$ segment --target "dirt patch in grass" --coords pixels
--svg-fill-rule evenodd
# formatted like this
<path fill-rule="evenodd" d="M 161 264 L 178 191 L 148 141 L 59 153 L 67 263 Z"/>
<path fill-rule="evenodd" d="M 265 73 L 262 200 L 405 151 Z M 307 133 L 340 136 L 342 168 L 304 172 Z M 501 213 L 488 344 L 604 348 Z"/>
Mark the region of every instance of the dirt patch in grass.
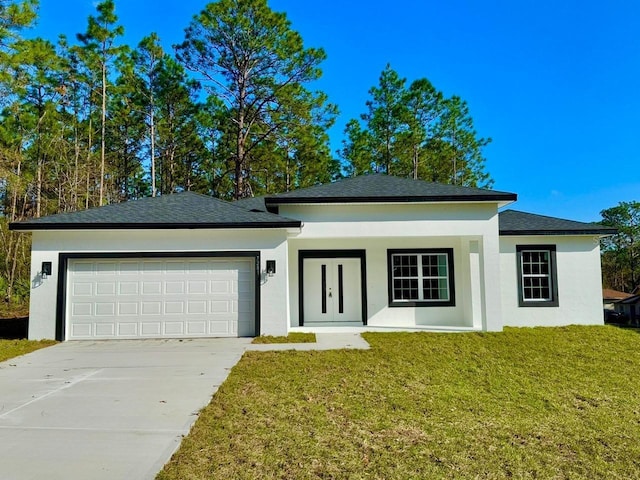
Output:
<path fill-rule="evenodd" d="M 33 351 L 53 345 L 58 343 L 52 340 L 33 341 L 25 340 L 0 340 L 0 361 L 4 361 L 15 357 L 29 353 Z"/>
<path fill-rule="evenodd" d="M 638 478 L 640 459 L 640 334 L 611 327 L 567 327 L 561 328 L 508 329 L 501 333 L 434 334 L 430 333 L 372 333 L 363 335 L 373 348 L 363 351 L 247 352 L 214 397 L 157 479 L 355 479 L 418 478 L 441 479 L 474 478 L 482 479 L 525 478 L 617 479 Z"/>
<path fill-rule="evenodd" d="M 260 336 L 255 338 L 252 342 L 254 344 L 270 344 L 293 343 L 316 343 L 316 337 L 314 333 L 293 332 L 286 336 Z"/>

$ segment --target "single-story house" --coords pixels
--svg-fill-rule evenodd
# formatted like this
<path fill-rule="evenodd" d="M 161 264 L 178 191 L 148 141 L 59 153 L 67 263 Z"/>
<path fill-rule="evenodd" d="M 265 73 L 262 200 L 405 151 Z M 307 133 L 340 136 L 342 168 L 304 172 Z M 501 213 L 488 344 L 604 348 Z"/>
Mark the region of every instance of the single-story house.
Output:
<path fill-rule="evenodd" d="M 143 199 L 71 213 L 66 213 L 10 224 L 13 230 L 32 232 L 31 294 L 29 338 L 88 339 L 284 335 L 292 331 L 350 331 L 390 329 L 456 331 L 499 331 L 505 326 L 555 326 L 569 324 L 602 324 L 599 237 L 614 232 L 598 225 L 553 218 L 512 210 L 498 211 L 518 199 L 514 193 L 439 184 L 384 175 L 366 175 L 276 195 L 230 202 L 188 192 Z"/>
<path fill-rule="evenodd" d="M 629 320 L 629 324 L 636 326 L 640 325 L 640 295 L 630 295 L 625 298 L 618 301 L 614 305 L 615 311 L 625 316 Z"/>
<path fill-rule="evenodd" d="M 632 294 L 627 293 L 611 289 L 605 288 L 602 291 L 603 305 L 603 309 L 611 311 L 615 311 L 615 305 L 617 301 L 623 300 L 632 296 Z"/>

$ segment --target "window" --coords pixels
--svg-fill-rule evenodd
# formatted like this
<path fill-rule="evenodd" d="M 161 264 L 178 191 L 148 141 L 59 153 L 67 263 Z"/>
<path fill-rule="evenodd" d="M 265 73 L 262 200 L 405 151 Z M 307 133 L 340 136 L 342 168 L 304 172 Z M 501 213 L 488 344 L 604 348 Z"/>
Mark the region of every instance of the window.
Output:
<path fill-rule="evenodd" d="M 556 245 L 524 245 L 516 247 L 518 267 L 519 295 L 519 306 L 558 306 L 556 262 Z"/>
<path fill-rule="evenodd" d="M 420 250 L 388 250 L 389 294 L 389 306 L 455 306 L 453 270 L 453 249 L 422 249 Z"/>

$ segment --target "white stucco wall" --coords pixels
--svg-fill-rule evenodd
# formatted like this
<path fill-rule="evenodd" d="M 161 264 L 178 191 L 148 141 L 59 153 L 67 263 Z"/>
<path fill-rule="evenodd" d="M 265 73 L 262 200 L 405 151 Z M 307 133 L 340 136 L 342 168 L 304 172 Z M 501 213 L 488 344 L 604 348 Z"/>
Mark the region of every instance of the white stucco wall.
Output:
<path fill-rule="evenodd" d="M 458 203 L 454 204 L 312 205 L 285 205 L 280 208 L 280 215 L 303 220 L 304 226 L 300 234 L 289 239 L 289 293 L 291 304 L 291 327 L 299 325 L 298 272 L 298 251 L 303 250 L 365 249 L 366 253 L 366 275 L 368 326 L 420 326 L 465 327 L 488 330 L 502 330 L 501 301 L 498 289 L 500 282 L 497 204 Z M 400 248 L 453 248 L 456 304 L 450 307 L 389 307 L 388 289 L 387 250 Z"/>
<path fill-rule="evenodd" d="M 141 252 L 260 251 L 261 271 L 265 272 L 266 260 L 276 260 L 277 272 L 273 277 L 261 276 L 261 305 L 255 307 L 261 310 L 261 334 L 274 335 L 284 335 L 288 332 L 289 305 L 286 269 L 288 252 L 286 242 L 287 234 L 285 230 L 197 230 L 137 230 L 115 231 L 39 231 L 33 233 L 31 271 L 32 285 L 30 303 L 29 339 L 55 338 L 58 268 L 59 254 L 87 252 L 94 253 Z M 51 261 L 53 270 L 51 277 L 44 280 L 38 275 L 43 261 Z"/>
<path fill-rule="evenodd" d="M 501 290 L 502 312 L 505 326 L 559 326 L 571 324 L 603 324 L 600 255 L 599 242 L 598 238 L 590 236 L 505 236 L 500 238 L 500 263 L 502 286 Z M 519 307 L 518 302 L 518 287 L 516 245 L 556 245 L 557 279 L 559 305 L 555 307 Z"/>

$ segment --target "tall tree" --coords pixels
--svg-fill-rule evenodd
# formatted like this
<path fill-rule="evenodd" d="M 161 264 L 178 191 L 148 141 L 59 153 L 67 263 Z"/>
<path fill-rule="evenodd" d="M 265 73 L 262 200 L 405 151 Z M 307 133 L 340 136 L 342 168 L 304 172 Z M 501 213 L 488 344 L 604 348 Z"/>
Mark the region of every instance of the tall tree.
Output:
<path fill-rule="evenodd" d="M 406 82 L 388 64 L 380 76 L 379 85 L 370 89 L 371 99 L 366 102 L 367 112 L 361 115 L 360 121 L 353 119 L 347 123 L 341 154 L 346 163 L 346 170 L 351 175 L 373 172 L 391 173 L 396 175 L 461 185 L 491 187 L 492 181 L 486 172 L 482 150 L 491 140 L 478 137 L 467 105 L 460 97 L 445 98 L 426 78 L 416 80 L 406 87 Z"/>
<path fill-rule="evenodd" d="M 439 121 L 444 109 L 442 93 L 436 90 L 429 80 L 423 78 L 412 82 L 408 90 L 404 93 L 402 101 L 403 105 L 401 121 L 407 126 L 398 138 L 399 150 L 402 150 L 404 159 L 410 159 L 410 163 L 405 161 L 401 173 L 403 175 L 407 175 L 407 168 L 410 164 L 410 176 L 414 179 L 423 178 L 435 181 L 434 174 L 438 169 L 433 161 L 427 163 L 427 153 L 430 149 L 429 140 L 438 136 Z"/>
<path fill-rule="evenodd" d="M 20 199 L 28 189 L 28 181 L 24 178 L 25 148 L 28 142 L 30 124 L 28 120 L 29 115 L 22 111 L 17 94 L 27 86 L 22 82 L 25 76 L 15 74 L 21 69 L 15 46 L 21 39 L 21 30 L 31 25 L 36 17 L 37 0 L 16 1 L 12 0 L 0 0 L 0 246 L 0 294 L 4 299 L 5 305 L 11 306 L 14 301 L 28 298 L 29 286 L 29 258 L 30 238 L 8 230 L 8 223 L 22 218 L 29 201 Z M 0 310 L 5 310 L 1 305 Z"/>
<path fill-rule="evenodd" d="M 146 196 L 147 190 L 143 182 L 145 174 L 142 164 L 142 160 L 146 130 L 145 126 L 146 114 L 145 104 L 140 102 L 146 100 L 143 94 L 144 84 L 135 71 L 134 55 L 126 49 L 121 52 L 116 62 L 118 76 L 112 88 L 112 94 L 108 105 L 109 123 L 107 130 L 107 137 L 109 141 L 108 150 L 112 159 L 113 199 L 117 201 L 124 201 Z"/>
<path fill-rule="evenodd" d="M 21 79 L 22 87 L 18 89 L 17 93 L 22 109 L 33 117 L 32 123 L 34 127 L 29 141 L 29 153 L 35 167 L 35 217 L 40 217 L 43 213 L 42 207 L 43 199 L 43 188 L 45 181 L 45 164 L 47 159 L 51 159 L 51 153 L 48 148 L 55 142 L 53 136 L 57 126 L 55 119 L 51 118 L 57 116 L 57 103 L 64 91 L 60 84 L 62 67 L 62 62 L 55 49 L 54 45 L 46 40 L 38 38 L 18 42 L 14 45 L 16 58 L 19 64 L 16 73 Z"/>
<path fill-rule="evenodd" d="M 196 117 L 199 107 L 195 101 L 199 91 L 198 83 L 187 77 L 184 67 L 175 60 L 167 56 L 163 60 L 158 71 L 156 98 L 157 116 L 155 121 L 157 138 L 156 151 L 158 164 L 156 168 L 159 185 L 158 191 L 163 194 L 172 193 L 182 190 L 192 190 L 198 181 L 196 177 L 199 172 L 199 165 L 206 154 L 202 141 L 198 133 L 198 127 Z"/>
<path fill-rule="evenodd" d="M 367 126 L 370 133 L 370 152 L 376 162 L 375 166 L 376 172 L 381 172 L 389 174 L 395 173 L 395 167 L 402 161 L 398 158 L 397 145 L 400 136 L 405 127 L 403 120 L 406 112 L 404 103 L 406 79 L 399 77 L 398 73 L 388 64 L 380 75 L 378 87 L 372 87 L 369 91 L 371 99 L 366 102 L 368 112 L 360 116 Z"/>
<path fill-rule="evenodd" d="M 630 292 L 640 284 L 640 202 L 635 201 L 629 202 L 620 202 L 617 206 L 601 211 L 602 219 L 600 223 L 605 226 L 617 228 L 618 234 L 610 236 L 602 238 L 602 257 L 603 279 L 604 285 L 618 290 Z"/>
<path fill-rule="evenodd" d="M 289 117 L 283 112 L 294 112 L 308 101 L 307 91 L 301 95 L 304 85 L 319 78 L 321 72 L 318 66 L 326 58 L 323 49 L 304 48 L 301 36 L 291 28 L 285 14 L 272 11 L 265 0 L 222 0 L 207 5 L 186 30 L 186 39 L 177 49 L 177 57 L 188 69 L 199 73 L 207 82 L 207 90 L 224 101 L 228 110 L 234 139 L 233 164 L 234 198 L 240 198 L 250 193 L 248 189 L 253 151 L 284 128 L 283 119 Z"/>
<path fill-rule="evenodd" d="M 118 18 L 115 12 L 115 5 L 114 0 L 104 0 L 97 5 L 98 17 L 90 16 L 88 20 L 88 26 L 86 32 L 77 36 L 84 46 L 84 56 L 88 69 L 98 69 L 99 76 L 101 108 L 100 125 L 101 129 L 99 195 L 99 205 L 103 205 L 104 197 L 104 191 L 106 159 L 107 98 L 110 72 L 115 58 L 122 52 L 122 47 L 116 45 L 115 40 L 124 34 L 124 27 L 117 25 Z"/>
<path fill-rule="evenodd" d="M 37 0 L 25 0 L 21 1 L 9 0 L 0 0 L 0 108 L 6 106 L 11 100 L 12 91 L 11 87 L 12 79 L 12 69 L 15 65 L 13 58 L 14 51 L 12 47 L 15 42 L 20 40 L 20 31 L 25 28 L 30 26 L 36 18 Z"/>
<path fill-rule="evenodd" d="M 458 96 L 454 96 L 446 100 L 439 133 L 436 137 L 451 146 L 450 150 L 451 156 L 450 160 L 452 176 L 451 182 L 455 185 L 465 185 L 489 187 L 494 183 L 484 169 L 485 161 L 481 149 L 490 143 L 491 139 L 478 137 L 473 124 L 473 120 L 469 112 L 468 104 Z"/>
<path fill-rule="evenodd" d="M 142 39 L 137 48 L 133 53 L 133 58 L 135 65 L 137 74 L 141 81 L 139 93 L 142 97 L 148 131 L 149 155 L 151 186 L 151 195 L 155 197 L 157 192 L 156 183 L 156 113 L 157 93 L 159 86 L 160 72 L 163 66 L 166 55 L 161 46 L 159 36 L 155 33 L 154 33 Z"/>

